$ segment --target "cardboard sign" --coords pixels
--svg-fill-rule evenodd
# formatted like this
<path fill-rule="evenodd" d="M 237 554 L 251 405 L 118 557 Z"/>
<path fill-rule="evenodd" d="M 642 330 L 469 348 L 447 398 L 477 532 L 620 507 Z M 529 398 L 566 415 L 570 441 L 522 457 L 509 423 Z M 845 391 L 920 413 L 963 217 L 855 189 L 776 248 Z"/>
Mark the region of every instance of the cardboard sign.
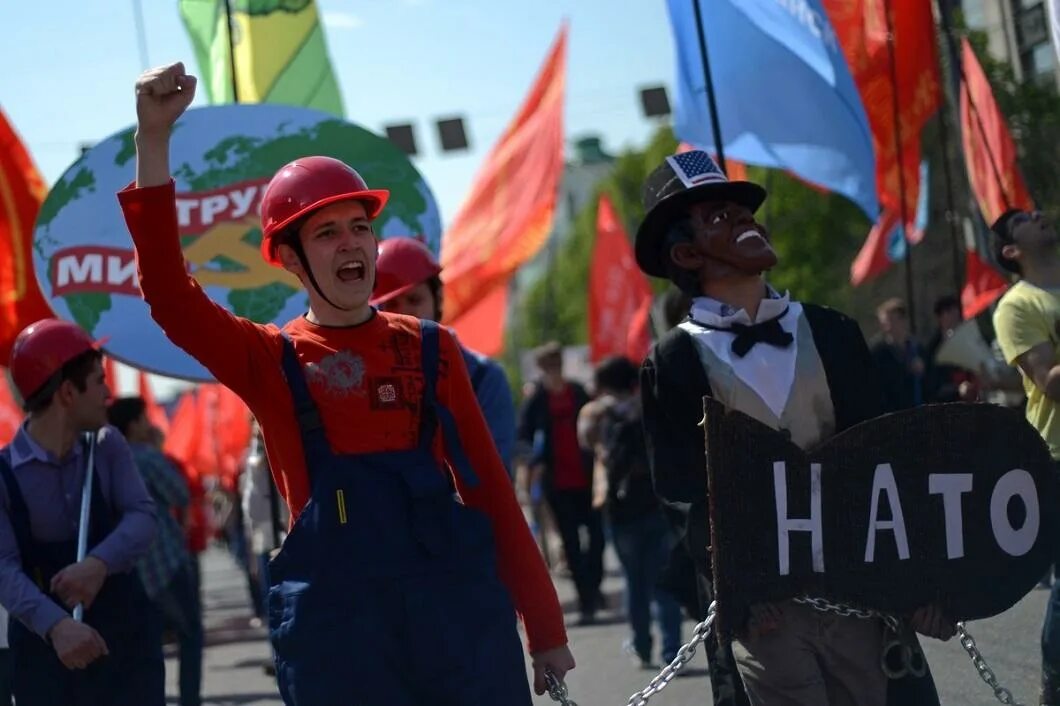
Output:
<path fill-rule="evenodd" d="M 749 606 L 806 594 L 900 615 L 909 615 L 918 607 L 935 603 L 955 620 L 986 618 L 1007 610 L 1035 586 L 1055 557 L 1060 486 L 1049 451 L 1036 431 L 1015 411 L 987 404 L 954 404 L 927 406 L 881 417 L 848 429 L 807 454 L 771 428 L 705 397 L 705 417 L 714 580 L 720 629 L 729 636 L 743 625 Z"/>
<path fill-rule="evenodd" d="M 309 301 L 297 279 L 282 269 L 265 264 L 260 253 L 259 201 L 272 174 L 292 159 L 310 155 L 326 155 L 341 159 L 357 169 L 371 187 L 389 189 L 392 197 L 374 227 L 381 237 L 418 236 L 437 254 L 442 233 L 439 212 L 429 187 L 407 157 L 382 136 L 319 111 L 273 104 L 242 104 L 198 108 L 187 111 L 176 123 L 171 140 L 178 226 L 188 269 L 211 298 L 234 313 L 260 323 L 283 324 L 305 312 Z M 132 242 L 114 194 L 134 180 L 135 156 L 132 127 L 103 140 L 77 160 L 55 184 L 41 208 L 34 230 L 34 267 L 40 287 L 58 316 L 77 323 L 96 338 L 108 338 L 107 354 L 140 369 L 184 379 L 205 381 L 213 378 L 200 363 L 175 346 L 154 323 L 140 295 Z"/>

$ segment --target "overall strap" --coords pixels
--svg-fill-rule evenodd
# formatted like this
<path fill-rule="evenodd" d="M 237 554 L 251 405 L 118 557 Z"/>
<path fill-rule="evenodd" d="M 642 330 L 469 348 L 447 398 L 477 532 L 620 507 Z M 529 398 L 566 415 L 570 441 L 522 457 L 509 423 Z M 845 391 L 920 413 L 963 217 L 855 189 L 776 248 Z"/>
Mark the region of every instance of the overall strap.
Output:
<path fill-rule="evenodd" d="M 449 409 L 437 401 L 436 392 L 440 359 L 439 350 L 439 325 L 433 321 L 421 320 L 421 360 L 425 383 L 421 415 L 420 438 L 420 447 L 429 450 L 437 427 L 440 423 L 447 457 L 455 472 L 468 487 L 475 487 L 480 482 L 467 457 L 460 440 L 455 419 Z"/>
<path fill-rule="evenodd" d="M 98 457 L 99 451 L 99 432 L 93 432 L 95 436 L 96 446 L 93 463 L 94 467 L 92 477 L 91 503 L 89 527 L 89 541 L 90 549 L 101 543 L 120 521 L 120 517 L 115 514 L 102 491 L 102 480 L 100 476 Z M 89 444 L 89 436 L 85 435 L 82 439 L 82 456 L 87 467 Z"/>
<path fill-rule="evenodd" d="M 303 446 L 310 489 L 314 487 L 314 474 L 322 464 L 330 455 L 330 450 L 318 409 L 310 394 L 303 369 L 299 361 L 292 342 L 286 333 L 282 333 L 283 343 L 282 368 L 294 402 L 295 412 Z"/>
<path fill-rule="evenodd" d="M 9 455 L 0 451 L 0 476 L 5 484 L 10 506 L 9 516 L 13 529 L 23 565 L 27 565 L 33 552 L 33 544 L 29 511 L 23 494 L 14 476 L 9 460 Z"/>

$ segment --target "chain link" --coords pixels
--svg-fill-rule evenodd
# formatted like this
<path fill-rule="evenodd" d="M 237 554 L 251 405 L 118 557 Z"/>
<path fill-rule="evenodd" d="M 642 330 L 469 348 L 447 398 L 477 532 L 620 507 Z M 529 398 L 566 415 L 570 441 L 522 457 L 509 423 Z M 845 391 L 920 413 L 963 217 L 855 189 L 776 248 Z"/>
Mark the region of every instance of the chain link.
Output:
<path fill-rule="evenodd" d="M 864 610 L 846 604 L 834 603 L 822 598 L 805 596 L 792 599 L 796 603 L 808 606 L 820 612 L 829 613 L 845 617 L 852 617 L 860 619 L 881 619 L 894 634 L 900 632 L 900 623 L 895 616 L 870 609 Z"/>
<path fill-rule="evenodd" d="M 547 669 L 545 672 L 545 677 L 548 693 L 552 700 L 561 704 L 561 706 L 579 706 L 576 702 L 568 697 L 568 690 L 565 684 L 557 678 L 551 670 Z"/>
<path fill-rule="evenodd" d="M 975 640 L 967 630 L 963 622 L 958 622 L 957 627 L 960 643 L 971 659 L 981 679 L 993 690 L 995 698 L 1001 703 L 1013 706 L 1023 706 L 1023 704 L 1016 701 L 1010 691 L 1000 685 L 996 676 L 977 647 Z"/>
<path fill-rule="evenodd" d="M 694 657 L 698 644 L 705 641 L 712 631 L 716 609 L 716 603 L 712 602 L 709 607 L 707 617 L 695 627 L 692 639 L 680 648 L 674 660 L 668 665 L 655 677 L 649 683 L 643 690 L 632 695 L 627 702 L 627 706 L 646 706 L 651 698 L 663 690 Z"/>
<path fill-rule="evenodd" d="M 705 620 L 695 627 L 692 639 L 680 648 L 674 660 L 649 682 L 645 689 L 632 695 L 627 702 L 627 706 L 647 706 L 651 698 L 663 690 L 694 657 L 698 644 L 705 641 L 712 631 L 717 604 L 712 602 Z M 1010 690 L 1000 685 L 996 676 L 979 650 L 973 637 L 967 630 L 964 623 L 960 622 L 957 626 L 960 643 L 971 659 L 980 677 L 993 691 L 996 699 L 1007 706 L 1025 706 L 1020 702 L 1016 701 Z M 880 619 L 893 631 L 898 632 L 901 625 L 895 616 L 877 611 L 860 609 L 846 604 L 834 603 L 822 598 L 804 596 L 793 600 L 797 603 L 808 606 L 820 612 L 862 619 Z M 545 677 L 550 698 L 563 706 L 579 706 L 569 697 L 566 685 L 557 679 L 551 671 L 546 671 Z"/>

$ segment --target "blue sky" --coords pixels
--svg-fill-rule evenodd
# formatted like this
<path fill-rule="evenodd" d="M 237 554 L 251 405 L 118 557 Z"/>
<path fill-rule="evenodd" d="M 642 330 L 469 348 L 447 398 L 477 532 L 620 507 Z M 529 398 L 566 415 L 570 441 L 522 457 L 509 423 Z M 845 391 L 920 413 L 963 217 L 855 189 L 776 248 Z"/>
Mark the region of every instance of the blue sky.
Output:
<path fill-rule="evenodd" d="M 570 141 L 595 132 L 610 152 L 644 144 L 655 125 L 641 114 L 637 89 L 650 85 L 673 86 L 673 50 L 664 0 L 536 0 L 316 0 L 327 31 L 330 52 L 350 120 L 378 133 L 390 123 L 414 122 L 422 155 L 413 160 L 433 190 L 446 223 L 462 203 L 480 162 L 517 109 L 565 17 L 570 24 L 565 130 Z M 174 0 L 38 0 L 0 4 L 0 24 L 6 31 L 0 46 L 0 105 L 23 138 L 47 181 L 52 184 L 78 156 L 81 143 L 94 143 L 134 123 L 133 83 L 142 68 L 133 7 L 141 3 L 150 66 L 183 59 L 191 71 L 199 71 Z M 441 155 L 434 129 L 434 119 L 464 114 L 472 146 L 469 152 Z M 133 373 L 122 370 L 120 392 L 131 390 Z M 157 379 L 156 392 L 168 396 L 176 387 Z"/>
<path fill-rule="evenodd" d="M 479 164 L 518 107 L 564 17 L 571 25 L 566 114 L 568 137 L 572 140 L 589 133 L 601 133 L 609 151 L 642 144 L 654 127 L 640 112 L 638 89 L 646 85 L 671 84 L 673 72 L 672 44 L 663 0 L 616 3 L 612 0 L 318 0 L 349 119 L 379 133 L 387 123 L 414 122 L 422 153 L 414 161 L 432 187 L 447 223 L 465 196 Z M 192 71 L 198 70 L 174 0 L 41 0 L 0 5 L 0 25 L 9 28 L 0 47 L 0 104 L 28 145 L 47 181 L 54 182 L 77 156 L 80 143 L 97 141 L 135 122 L 132 84 L 141 68 L 133 8 L 138 1 L 143 9 L 148 56 L 152 65 L 183 59 Z M 439 153 L 433 120 L 457 114 L 464 114 L 473 149 L 452 156 Z"/>

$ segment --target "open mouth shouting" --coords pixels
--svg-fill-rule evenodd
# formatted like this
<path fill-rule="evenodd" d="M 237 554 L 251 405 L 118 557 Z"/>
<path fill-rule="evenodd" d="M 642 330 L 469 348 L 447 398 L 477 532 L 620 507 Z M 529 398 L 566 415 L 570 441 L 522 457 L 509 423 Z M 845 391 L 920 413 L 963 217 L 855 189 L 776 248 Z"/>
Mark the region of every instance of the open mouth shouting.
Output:
<path fill-rule="evenodd" d="M 343 282 L 355 282 L 364 281 L 367 275 L 367 267 L 365 261 L 358 258 L 345 261 L 339 265 L 336 271 L 336 275 L 339 280 Z"/>

